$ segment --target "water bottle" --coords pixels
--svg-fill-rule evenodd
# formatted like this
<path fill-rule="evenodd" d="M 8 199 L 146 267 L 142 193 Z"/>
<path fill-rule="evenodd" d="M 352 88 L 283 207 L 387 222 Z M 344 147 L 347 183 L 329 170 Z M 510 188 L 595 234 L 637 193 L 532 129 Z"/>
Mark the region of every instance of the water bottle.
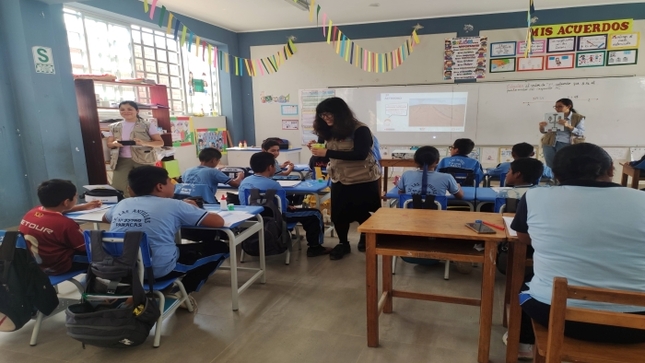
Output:
<path fill-rule="evenodd" d="M 221 197 L 220 202 L 220 210 L 225 211 L 227 211 L 228 210 L 226 196 L 224 193 Z"/>

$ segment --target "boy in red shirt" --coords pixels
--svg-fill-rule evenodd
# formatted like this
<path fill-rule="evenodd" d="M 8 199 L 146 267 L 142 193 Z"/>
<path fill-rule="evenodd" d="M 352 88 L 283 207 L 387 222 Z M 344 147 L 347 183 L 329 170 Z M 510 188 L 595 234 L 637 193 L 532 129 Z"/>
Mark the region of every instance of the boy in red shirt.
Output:
<path fill-rule="evenodd" d="M 36 207 L 26 213 L 21 221 L 19 229 L 24 236 L 30 251 L 42 270 L 49 275 L 59 275 L 72 270 L 79 270 L 88 267 L 83 263 L 73 262 L 73 255 L 86 255 L 83 233 L 78 224 L 71 219 L 63 215 L 62 213 L 86 210 L 99 207 L 102 202 L 96 201 L 76 206 L 77 196 L 76 187 L 68 180 L 53 179 L 41 183 L 37 192 L 39 200 L 42 206 Z"/>

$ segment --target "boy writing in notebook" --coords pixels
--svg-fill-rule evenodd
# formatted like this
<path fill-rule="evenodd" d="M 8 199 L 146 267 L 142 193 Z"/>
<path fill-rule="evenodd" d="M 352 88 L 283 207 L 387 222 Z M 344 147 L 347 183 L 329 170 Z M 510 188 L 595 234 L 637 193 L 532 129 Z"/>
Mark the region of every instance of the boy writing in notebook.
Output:
<path fill-rule="evenodd" d="M 441 160 L 437 166 L 437 170 L 441 172 L 447 172 L 443 169 L 453 169 L 472 170 L 477 186 L 484 176 L 481 164 L 475 159 L 468 157 L 474 148 L 475 144 L 471 139 L 463 138 L 455 140 L 453 144 L 449 147 L 451 156 Z"/>
<path fill-rule="evenodd" d="M 206 184 L 213 196 L 217 193 L 218 185 L 220 183 L 229 185 L 233 187 L 238 187 L 244 176 L 243 173 L 238 173 L 236 178 L 234 180 L 216 168 L 218 165 L 222 156 L 221 152 L 214 148 L 205 148 L 199 152 L 200 165 L 196 167 L 188 169 L 182 174 L 182 180 L 184 183 L 199 184 Z"/>
<path fill-rule="evenodd" d="M 535 154 L 533 145 L 524 142 L 513 145 L 511 157 L 515 160 L 522 158 L 529 158 L 534 156 Z M 491 176 L 498 177 L 504 174 L 507 174 L 510 167 L 511 162 L 506 162 L 498 164 L 496 168 L 490 168 L 486 170 L 486 173 Z M 552 170 L 548 166 L 544 166 L 544 170 L 542 175 L 540 176 L 545 178 L 552 179 L 554 178 Z"/>
<path fill-rule="evenodd" d="M 80 205 L 76 205 L 78 196 L 76 188 L 70 180 L 53 179 L 44 182 L 39 185 L 37 192 L 41 206 L 36 207 L 27 212 L 21 221 L 19 229 L 24 236 L 29 249 L 41 269 L 48 275 L 59 275 L 70 271 L 81 270 L 87 267 L 87 263 L 73 262 L 73 255 L 86 255 L 86 251 L 83 233 L 78 224 L 63 214 L 66 213 L 93 209 L 101 206 L 101 201 L 95 201 Z"/>
<path fill-rule="evenodd" d="M 288 160 L 281 164 L 277 160 L 280 153 L 280 142 L 275 138 L 269 138 L 264 141 L 261 146 L 262 150 L 271 154 L 274 156 L 275 171 L 275 175 L 284 176 L 288 176 L 292 172 L 294 168 L 294 164 L 289 161 Z"/>
<path fill-rule="evenodd" d="M 308 247 L 307 252 L 307 257 L 313 257 L 328 254 L 332 249 L 323 247 L 324 237 L 323 218 L 321 213 L 318 209 L 304 208 L 297 208 L 289 204 L 282 212 L 287 223 L 297 222 L 301 224 L 305 230 Z M 250 160 L 250 165 L 254 173 L 254 175 L 248 177 L 243 180 L 239 187 L 240 199 L 242 205 L 248 204 L 247 198 L 243 198 L 242 195 L 250 195 L 250 189 L 257 189 L 261 191 L 272 190 L 280 190 L 284 188 L 276 181 L 271 178 L 275 175 L 275 163 L 274 156 L 267 152 L 260 152 L 253 155 Z"/>

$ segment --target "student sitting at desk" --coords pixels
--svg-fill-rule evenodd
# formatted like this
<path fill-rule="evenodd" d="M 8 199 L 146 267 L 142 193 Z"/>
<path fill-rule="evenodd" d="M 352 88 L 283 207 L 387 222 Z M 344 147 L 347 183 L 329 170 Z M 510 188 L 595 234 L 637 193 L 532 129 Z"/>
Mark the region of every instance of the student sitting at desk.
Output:
<path fill-rule="evenodd" d="M 442 169 L 451 168 L 455 168 L 473 171 L 476 179 L 476 184 L 480 183 L 484 176 L 481 164 L 476 160 L 468 157 L 474 148 L 475 144 L 471 139 L 464 138 L 458 139 L 449 147 L 451 156 L 441 160 L 437 166 L 437 170 L 442 171 Z"/>
<path fill-rule="evenodd" d="M 435 171 L 440 157 L 439 152 L 435 147 L 429 146 L 424 146 L 415 151 L 414 160 L 420 170 L 406 171 L 401 177 L 396 184 L 400 194 L 420 194 L 427 195 L 444 196 L 447 191 L 454 195 L 457 199 L 463 199 L 463 192 L 452 175 Z M 421 190 L 424 184 L 426 185 L 426 190 Z"/>
<path fill-rule="evenodd" d="M 511 162 L 506 175 L 506 185 L 512 189 L 503 189 L 498 193 L 497 198 L 510 198 L 519 199 L 531 188 L 537 186 L 536 182 L 544 172 L 544 166 L 542 162 L 536 159 L 530 158 L 520 158 Z"/>
<path fill-rule="evenodd" d="M 218 183 L 227 184 L 233 187 L 238 187 L 244 176 L 243 172 L 238 173 L 236 179 L 231 178 L 216 168 L 221 160 L 222 155 L 220 151 L 214 148 L 204 148 L 199 154 L 200 165 L 196 167 L 188 169 L 182 174 L 182 179 L 183 183 L 198 184 L 204 184 L 208 186 L 213 196 L 217 193 Z"/>
<path fill-rule="evenodd" d="M 180 244 L 175 244 L 175 236 L 182 226 L 198 226 L 216 228 L 224 226 L 224 220 L 218 215 L 199 208 L 191 201 L 183 201 L 172 199 L 174 195 L 174 187 L 165 169 L 152 166 L 141 166 L 130 171 L 128 181 L 131 198 L 124 199 L 106 213 L 102 222 L 111 223 L 110 232 L 142 231 L 147 234 L 152 256 L 152 268 L 155 279 L 184 276 L 182 281 L 188 294 L 193 293 L 214 271 L 218 265 L 218 261 L 207 263 L 184 274 L 173 270 L 177 263 L 191 265 L 200 258 L 229 251 L 225 243 L 219 242 Z M 196 304 L 191 294 L 191 302 L 195 308 Z"/>
<path fill-rule="evenodd" d="M 263 152 L 267 152 L 273 155 L 274 157 L 275 171 L 275 175 L 284 176 L 288 176 L 292 172 L 294 168 L 294 164 L 288 160 L 281 164 L 277 160 L 280 153 L 280 142 L 275 138 L 269 138 L 264 141 L 261 146 Z"/>
<path fill-rule="evenodd" d="M 535 154 L 533 145 L 524 142 L 513 145 L 511 155 L 514 161 L 523 158 L 529 158 L 534 156 Z M 494 177 L 498 177 L 509 172 L 511 162 L 506 162 L 498 164 L 496 168 L 488 168 L 485 173 Z M 537 180 L 542 177 L 550 179 L 554 178 L 552 170 L 548 166 L 544 166 L 543 173 L 539 176 Z"/>
<path fill-rule="evenodd" d="M 53 179 L 44 182 L 39 185 L 37 193 L 41 206 L 32 209 L 26 213 L 20 223 L 19 231 L 23 234 L 29 250 L 41 269 L 48 275 L 59 275 L 70 271 L 81 270 L 87 268 L 87 263 L 73 262 L 73 255 L 86 255 L 85 243 L 82 231 L 77 223 L 62 214 L 72 212 L 93 209 L 101 206 L 101 201 L 95 201 L 80 205 L 76 205 L 78 196 L 76 188 L 70 180 Z"/>
<path fill-rule="evenodd" d="M 318 209 L 306 208 L 297 208 L 289 204 L 283 211 L 284 218 L 287 223 L 300 223 L 304 228 L 308 245 L 307 253 L 307 257 L 314 257 L 331 253 L 331 249 L 323 247 L 324 237 L 323 218 L 321 213 Z M 240 196 L 246 194 L 248 197 L 251 189 L 257 189 L 262 191 L 271 190 L 281 190 L 282 186 L 271 177 L 275 174 L 275 169 L 274 156 L 266 151 L 253 154 L 249 162 L 254 174 L 254 175 L 244 179 L 239 187 Z M 241 204 L 246 205 L 249 201 L 245 198 L 241 198 Z"/>
<path fill-rule="evenodd" d="M 528 284 L 528 290 L 522 292 L 519 297 L 523 312 L 520 337 L 520 356 L 530 356 L 534 340 L 531 319 L 544 326 L 548 326 L 554 276 L 566 277 L 571 285 L 631 291 L 645 292 L 645 246 L 643 239 L 645 228 L 642 219 L 645 214 L 645 193 L 613 183 L 614 169 L 610 155 L 598 146 L 587 142 L 564 147 L 555 154 L 553 171 L 560 185 L 546 188 L 535 188 L 527 191 L 518 206 L 516 215 L 510 227 L 517 231 L 520 242 L 530 244 L 534 249 L 534 276 Z M 618 327 L 566 321 L 564 334 L 572 338 L 598 342 L 626 343 L 645 342 L 645 331 Z M 587 301 L 571 300 L 566 305 L 576 307 L 644 314 L 643 308 L 621 306 Z"/>

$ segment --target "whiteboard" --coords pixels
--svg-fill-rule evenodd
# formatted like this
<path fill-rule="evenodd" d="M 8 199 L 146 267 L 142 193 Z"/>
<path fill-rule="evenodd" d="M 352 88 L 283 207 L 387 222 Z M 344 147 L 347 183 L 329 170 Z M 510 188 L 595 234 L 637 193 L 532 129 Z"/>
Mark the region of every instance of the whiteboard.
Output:
<path fill-rule="evenodd" d="M 538 126 L 545 113 L 552 112 L 555 102 L 561 98 L 571 98 L 576 110 L 585 116 L 586 141 L 603 146 L 632 146 L 645 144 L 645 77 L 609 77 L 601 78 L 561 79 L 455 84 L 336 88 L 336 94 L 347 102 L 360 120 L 370 126 L 383 145 L 450 145 L 454 139 L 465 137 L 473 139 L 478 146 L 511 145 L 520 142 L 538 143 L 541 136 Z M 384 93 L 416 93 L 445 91 L 468 92 L 468 102 L 466 116 L 466 129 L 462 132 L 425 133 L 376 133 L 376 109 L 379 96 Z"/>

